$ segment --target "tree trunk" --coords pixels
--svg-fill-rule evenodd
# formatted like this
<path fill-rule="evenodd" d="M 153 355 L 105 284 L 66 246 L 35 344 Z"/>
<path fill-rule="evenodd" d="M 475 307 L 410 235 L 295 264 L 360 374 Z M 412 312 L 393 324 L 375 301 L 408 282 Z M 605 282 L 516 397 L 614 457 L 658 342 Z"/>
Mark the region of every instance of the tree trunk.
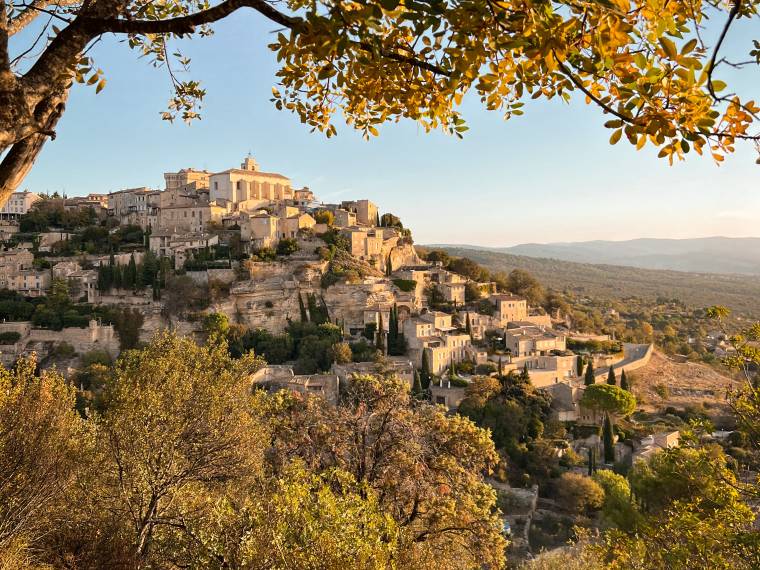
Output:
<path fill-rule="evenodd" d="M 48 104 L 49 110 L 43 124 L 42 132 L 35 133 L 12 145 L 0 164 L 0 207 L 6 203 L 10 196 L 18 187 L 29 172 L 40 153 L 47 139 L 55 137 L 54 130 L 57 123 L 64 111 L 66 93 L 65 95 Z"/>

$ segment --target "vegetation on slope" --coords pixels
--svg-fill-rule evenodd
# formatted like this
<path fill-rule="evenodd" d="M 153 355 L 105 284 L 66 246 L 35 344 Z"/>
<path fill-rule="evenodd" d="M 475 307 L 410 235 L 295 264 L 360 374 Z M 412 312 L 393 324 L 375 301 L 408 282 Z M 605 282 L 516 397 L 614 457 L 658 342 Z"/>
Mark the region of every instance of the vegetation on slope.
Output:
<path fill-rule="evenodd" d="M 545 287 L 559 291 L 570 291 L 577 295 L 601 299 L 620 300 L 635 297 L 650 301 L 660 298 L 677 299 L 693 307 L 706 307 L 718 304 L 725 305 L 744 316 L 760 318 L 760 309 L 757 304 L 757 299 L 760 295 L 760 282 L 757 278 L 734 275 L 703 274 L 661 270 L 651 270 L 621 266 L 588 264 L 521 256 L 462 247 L 444 247 L 445 251 L 455 256 L 465 256 L 493 271 L 509 272 L 514 269 L 524 269 L 534 275 Z"/>

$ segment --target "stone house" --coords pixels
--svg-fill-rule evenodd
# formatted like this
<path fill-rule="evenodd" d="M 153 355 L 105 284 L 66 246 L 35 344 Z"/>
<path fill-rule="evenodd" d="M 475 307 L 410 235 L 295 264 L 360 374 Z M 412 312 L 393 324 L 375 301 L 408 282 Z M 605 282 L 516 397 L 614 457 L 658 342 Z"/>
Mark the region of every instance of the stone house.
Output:
<path fill-rule="evenodd" d="M 553 351 L 566 351 L 566 336 L 562 333 L 546 328 L 523 322 L 517 322 L 508 326 L 504 331 L 505 348 L 511 352 L 512 357 L 534 356 L 539 355 L 544 356 Z"/>
<path fill-rule="evenodd" d="M 364 226 L 369 226 L 371 227 L 376 225 L 378 216 L 378 208 L 374 203 L 366 199 L 355 201 L 344 201 L 340 204 L 342 209 L 352 213 L 355 215 L 355 223 L 346 225 L 353 225 L 357 223 Z"/>
<path fill-rule="evenodd" d="M 508 322 L 524 321 L 528 314 L 527 300 L 518 296 L 510 294 L 494 294 L 489 297 L 489 301 L 495 306 L 496 310 L 495 316 L 499 318 L 501 326 L 505 326 Z"/>
<path fill-rule="evenodd" d="M 264 211 L 262 211 L 252 214 L 241 212 L 239 221 L 242 241 L 250 242 L 252 248 L 274 247 L 280 238 L 280 218 Z"/>
<path fill-rule="evenodd" d="M 270 391 L 277 391 L 285 389 L 304 395 L 319 395 L 332 405 L 338 402 L 340 378 L 335 374 L 295 375 L 292 366 L 283 365 L 277 366 L 269 365 L 259 370 L 251 376 L 252 386 L 257 385 L 265 388 Z"/>
<path fill-rule="evenodd" d="M 308 213 L 297 213 L 294 214 L 287 217 L 280 217 L 279 232 L 281 238 L 289 238 L 291 239 L 297 237 L 299 230 L 304 229 L 312 229 L 316 223 L 315 219 Z"/>
<path fill-rule="evenodd" d="M 16 219 L 27 213 L 34 203 L 42 199 L 38 194 L 25 190 L 22 192 L 16 192 L 12 193 L 5 204 L 0 209 L 0 219 Z"/>
<path fill-rule="evenodd" d="M 357 219 L 356 214 L 345 209 L 339 208 L 334 211 L 334 219 L 333 223 L 335 227 L 342 228 L 346 228 L 358 225 L 357 224 Z"/>
<path fill-rule="evenodd" d="M 203 232 L 209 222 L 221 222 L 222 218 L 227 211 L 224 207 L 210 203 L 204 203 L 200 201 L 183 205 L 176 205 L 160 208 L 158 215 L 158 222 L 157 229 L 165 231 L 171 231 L 175 233 L 198 233 Z"/>

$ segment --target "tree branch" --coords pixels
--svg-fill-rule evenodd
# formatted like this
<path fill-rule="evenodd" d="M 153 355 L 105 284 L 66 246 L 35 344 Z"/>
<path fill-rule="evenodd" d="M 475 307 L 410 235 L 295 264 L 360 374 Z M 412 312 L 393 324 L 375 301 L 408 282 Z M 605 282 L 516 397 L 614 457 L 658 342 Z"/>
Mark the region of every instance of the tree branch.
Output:
<path fill-rule="evenodd" d="M 44 12 L 50 14 L 51 12 L 44 9 L 48 6 L 55 6 L 56 8 L 76 4 L 80 0 L 57 0 L 53 2 L 49 0 L 35 0 L 23 9 L 20 13 L 10 20 L 8 27 L 8 35 L 12 36 L 22 30 L 36 18 L 39 14 Z"/>
<path fill-rule="evenodd" d="M 712 80 L 712 74 L 716 66 L 716 59 L 729 30 L 733 22 L 737 16 L 741 5 L 741 0 L 735 0 L 734 4 L 731 9 L 727 18 L 707 67 L 707 84 L 708 90 L 713 99 L 717 101 L 725 100 L 725 98 L 719 97 L 715 92 Z"/>
<path fill-rule="evenodd" d="M 102 32 L 120 33 L 144 35 L 151 34 L 172 33 L 180 36 L 193 33 L 196 27 L 215 22 L 228 16 L 241 8 L 252 8 L 270 20 L 298 33 L 305 24 L 303 19 L 282 13 L 263 0 L 227 0 L 211 8 L 190 15 L 163 20 L 89 19 L 82 19 L 88 26 L 91 21 L 93 26 L 101 27 Z M 415 57 L 388 50 L 380 50 L 380 55 L 387 59 L 422 69 L 438 75 L 450 76 L 449 72 L 438 66 L 429 62 L 420 60 Z M 358 42 L 357 45 L 363 50 L 371 53 L 376 51 L 369 42 Z"/>
<path fill-rule="evenodd" d="M 52 108 L 39 132 L 31 135 L 13 145 L 0 164 L 0 204 L 4 204 L 31 169 L 43 146 L 49 136 L 55 138 L 54 128 L 64 111 L 65 105 L 61 100 Z"/>

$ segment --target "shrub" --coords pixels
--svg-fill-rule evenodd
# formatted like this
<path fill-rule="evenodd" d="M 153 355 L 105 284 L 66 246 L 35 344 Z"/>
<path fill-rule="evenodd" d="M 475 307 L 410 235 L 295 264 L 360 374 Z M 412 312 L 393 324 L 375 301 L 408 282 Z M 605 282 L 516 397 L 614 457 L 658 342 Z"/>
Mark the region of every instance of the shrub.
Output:
<path fill-rule="evenodd" d="M 72 345 L 66 342 L 61 342 L 55 346 L 51 352 L 51 355 L 55 357 L 65 359 L 70 358 L 76 355 L 76 351 Z"/>
<path fill-rule="evenodd" d="M 0 344 L 13 344 L 17 342 L 21 338 L 21 334 L 17 332 L 13 331 L 6 332 L 0 333 Z"/>
<path fill-rule="evenodd" d="M 298 251 L 299 247 L 297 241 L 291 238 L 284 238 L 279 241 L 276 250 L 278 255 L 288 256 Z"/>
<path fill-rule="evenodd" d="M 477 365 L 475 369 L 475 372 L 480 375 L 489 375 L 497 371 L 497 365 L 491 362 L 486 363 Z"/>
<path fill-rule="evenodd" d="M 417 283 L 415 280 L 399 279 L 394 279 L 393 282 L 395 286 L 399 289 L 404 292 L 410 292 L 415 290 Z"/>
<path fill-rule="evenodd" d="M 567 472 L 562 475 L 556 485 L 556 498 L 558 503 L 565 509 L 576 514 L 581 514 L 601 508 L 604 500 L 604 491 L 601 485 L 589 477 L 575 473 Z"/>

